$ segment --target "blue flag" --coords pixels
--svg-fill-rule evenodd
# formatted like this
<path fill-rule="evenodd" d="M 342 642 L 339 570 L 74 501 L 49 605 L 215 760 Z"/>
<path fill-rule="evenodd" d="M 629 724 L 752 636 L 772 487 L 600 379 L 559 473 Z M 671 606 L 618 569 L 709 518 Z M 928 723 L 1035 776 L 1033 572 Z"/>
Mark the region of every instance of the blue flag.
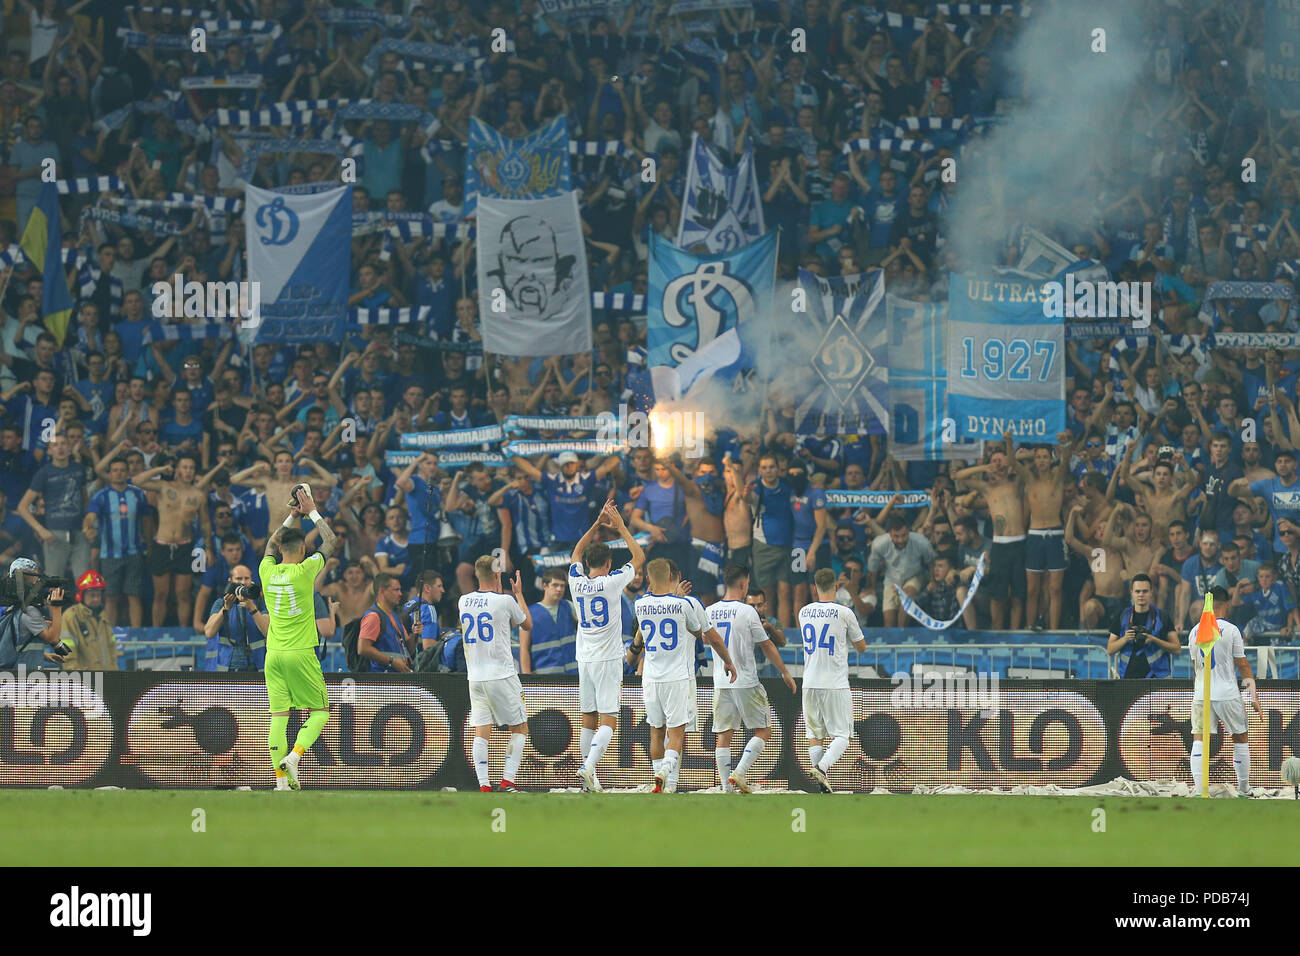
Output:
<path fill-rule="evenodd" d="M 689 250 L 697 243 L 704 243 L 710 252 L 729 252 L 760 238 L 765 232 L 763 209 L 752 146 L 747 146 L 736 166 L 727 167 L 697 134 L 693 134 L 687 172 L 677 246 Z"/>
<path fill-rule="evenodd" d="M 1044 315 L 1042 281 L 1001 274 L 953 274 L 950 279 L 947 356 L 949 413 L 955 421 L 957 436 L 976 439 L 1000 439 L 1006 431 L 1026 441 L 1052 441 L 1065 427 L 1064 383 L 1065 379 L 1064 319 Z"/>
<path fill-rule="evenodd" d="M 876 269 L 863 274 L 823 278 L 800 268 L 799 281 L 807 296 L 805 343 L 815 334 L 819 337 L 811 353 L 791 357 L 792 364 L 807 361 L 813 372 L 810 390 L 800 397 L 794 418 L 797 432 L 816 432 L 819 422 L 835 433 L 884 434 L 889 431 L 889 398 L 890 358 L 885 309 L 881 307 L 885 297 L 884 270 Z M 833 419 L 828 424 L 822 416 Z"/>
<path fill-rule="evenodd" d="M 521 139 L 508 138 L 477 118 L 471 118 L 466 160 L 464 216 L 474 215 L 478 194 L 505 199 L 537 199 L 559 195 L 570 190 L 570 163 L 567 118 L 562 114 Z"/>
<path fill-rule="evenodd" d="M 21 246 L 27 257 L 42 274 L 42 293 L 41 312 L 45 328 L 57 339 L 58 347 L 62 348 L 70 320 L 73 304 L 63 267 L 61 225 L 57 185 L 53 182 L 45 182 L 40 197 L 31 213 L 21 238 Z"/>
<path fill-rule="evenodd" d="M 295 342 L 342 342 L 348 310 L 352 228 L 352 186 L 307 195 L 287 195 L 247 185 L 245 189 L 245 223 L 249 278 L 253 286 L 260 322 L 256 331 L 256 341 Z"/>
<path fill-rule="evenodd" d="M 738 330 L 772 304 L 779 234 L 774 231 L 757 241 L 731 253 L 696 256 L 682 250 L 652 233 L 649 270 L 649 293 L 647 302 L 648 366 L 680 366 L 729 331 Z M 763 345 L 752 340 L 750 329 L 718 347 L 723 350 L 733 343 L 736 351 L 730 364 L 742 370 L 754 367 L 754 351 Z M 712 365 L 717 353 L 706 364 Z"/>

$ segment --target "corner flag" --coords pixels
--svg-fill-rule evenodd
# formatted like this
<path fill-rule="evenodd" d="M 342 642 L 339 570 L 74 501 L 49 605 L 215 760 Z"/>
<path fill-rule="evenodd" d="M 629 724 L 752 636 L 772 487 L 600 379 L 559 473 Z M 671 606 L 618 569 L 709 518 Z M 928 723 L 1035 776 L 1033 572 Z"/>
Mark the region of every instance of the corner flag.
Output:
<path fill-rule="evenodd" d="M 38 204 L 33 209 L 22 236 L 21 247 L 28 258 L 41 272 L 43 281 L 41 309 L 46 329 L 55 337 L 58 347 L 62 348 L 70 321 L 73 305 L 63 266 L 61 230 L 57 185 L 52 182 L 45 182 Z"/>
<path fill-rule="evenodd" d="M 1202 797 L 1209 798 L 1209 765 L 1212 710 L 1211 701 L 1211 677 L 1213 665 L 1212 649 L 1221 636 L 1214 610 L 1213 595 L 1207 591 L 1202 614 L 1196 632 L 1196 645 L 1202 655 L 1202 670 L 1204 675 L 1203 692 L 1203 715 L 1202 728 L 1204 739 L 1202 750 Z"/>

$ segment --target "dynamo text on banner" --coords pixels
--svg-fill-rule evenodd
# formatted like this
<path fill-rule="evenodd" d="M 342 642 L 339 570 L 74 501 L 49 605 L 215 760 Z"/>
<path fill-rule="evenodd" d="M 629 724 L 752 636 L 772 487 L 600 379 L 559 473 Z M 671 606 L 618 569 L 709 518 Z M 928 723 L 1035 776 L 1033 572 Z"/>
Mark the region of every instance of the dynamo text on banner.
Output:
<path fill-rule="evenodd" d="M 585 250 L 576 194 L 570 191 L 557 196 L 531 200 L 512 200 L 479 195 L 477 267 L 484 351 L 491 353 L 530 357 L 573 354 L 591 350 L 591 299 Z"/>
<path fill-rule="evenodd" d="M 695 256 L 652 233 L 651 238 L 647 308 L 647 366 L 677 366 L 727 332 L 756 317 L 760 308 L 769 309 L 773 300 L 779 234 L 775 230 L 759 240 L 730 253 Z"/>
<path fill-rule="evenodd" d="M 1000 439 L 1005 431 L 1024 440 L 1050 441 L 1065 428 L 1065 359 L 1063 318 L 1044 316 L 1042 281 L 989 274 L 953 274 L 950 279 L 947 338 L 948 409 L 960 438 Z"/>
<path fill-rule="evenodd" d="M 246 184 L 244 213 L 249 277 L 258 293 L 256 341 L 293 342 L 342 341 L 347 315 L 351 267 L 352 185 L 308 195 L 286 195 Z"/>

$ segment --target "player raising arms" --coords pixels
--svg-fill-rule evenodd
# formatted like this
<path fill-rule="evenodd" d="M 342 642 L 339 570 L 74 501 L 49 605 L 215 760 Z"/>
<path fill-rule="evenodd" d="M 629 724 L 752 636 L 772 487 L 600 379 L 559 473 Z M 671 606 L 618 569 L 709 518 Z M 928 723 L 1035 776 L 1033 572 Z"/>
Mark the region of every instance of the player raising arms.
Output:
<path fill-rule="evenodd" d="M 722 570 L 726 592 L 722 600 L 710 606 L 706 614 L 715 629 L 722 635 L 724 644 L 733 655 L 737 676 L 732 686 L 714 685 L 713 726 L 717 736 L 715 755 L 720 783 L 725 791 L 751 792 L 745 776 L 770 739 L 771 712 L 767 692 L 758 677 L 754 651 L 759 648 L 779 671 L 789 691 L 795 693 L 796 685 L 771 641 L 755 609 L 745 601 L 749 586 L 749 569 L 739 564 L 729 564 Z M 730 768 L 730 745 L 733 733 L 743 726 L 754 733 L 733 772 Z M 714 650 L 714 674 L 719 673 L 721 658 Z"/>
<path fill-rule="evenodd" d="M 601 788 L 595 770 L 613 735 L 619 713 L 624 655 L 622 613 L 622 592 L 630 584 L 645 562 L 644 551 L 632 536 L 610 495 L 597 520 L 575 545 L 569 569 L 569 588 L 577 610 L 578 624 L 576 640 L 581 718 L 581 750 L 584 762 L 577 772 L 585 791 L 599 792 Z M 608 546 L 593 539 L 601 526 L 616 529 L 629 549 L 631 560 L 611 574 L 612 556 Z"/>
<path fill-rule="evenodd" d="M 471 705 L 470 722 L 474 727 L 473 758 L 481 792 L 492 792 L 489 777 L 489 740 L 494 726 L 508 725 L 511 733 L 500 789 L 509 792 L 519 791 L 513 782 L 522 761 L 528 733 L 527 714 L 511 646 L 511 627 L 521 625 L 531 630 L 533 619 L 523 596 L 521 575 L 517 570 L 512 583 L 513 597 L 502 593 L 495 555 L 481 555 L 473 564 L 479 590 L 462 595 L 458 602 L 458 616 L 461 623 Z"/>
<path fill-rule="evenodd" d="M 654 793 L 675 792 L 680 758 L 683 749 L 686 724 L 694 717 L 693 676 L 696 638 L 700 638 L 713 647 L 731 681 L 736 681 L 736 671 L 724 641 L 690 601 L 673 593 L 679 577 L 673 573 L 672 564 L 667 559 L 657 558 L 647 564 L 648 592 L 637 599 L 634 605 L 639 634 L 633 638 L 631 649 L 635 656 L 643 651 L 647 654 L 642 683 L 647 720 L 651 728 L 651 755 L 654 766 Z"/>
<path fill-rule="evenodd" d="M 313 583 L 336 548 L 337 535 L 315 508 L 308 485 L 294 486 L 293 500 L 283 524 L 269 536 L 259 571 L 270 619 L 266 640 L 265 675 L 271 721 L 268 744 L 275 770 L 277 790 L 299 790 L 298 767 L 304 752 L 316 742 L 329 716 L 328 695 L 316 649 L 318 641 Z M 305 557 L 305 536 L 297 526 L 304 516 L 309 516 L 319 531 L 321 542 L 317 552 Z M 286 753 L 289 712 L 292 707 L 310 712 L 299 732 L 292 750 Z"/>
<path fill-rule="evenodd" d="M 1243 639 L 1239 629 L 1222 617 L 1230 611 L 1230 596 L 1225 588 L 1216 585 L 1209 592 L 1213 600 L 1213 610 L 1221 637 L 1210 654 L 1212 667 L 1211 690 L 1212 719 L 1215 724 L 1222 723 L 1233 739 L 1233 763 L 1240 797 L 1251 796 L 1250 778 L 1251 760 L 1248 739 L 1248 719 L 1237 681 L 1238 673 L 1244 679 L 1248 698 L 1262 718 L 1262 712 L 1257 698 L 1253 672 L 1245 656 Z M 1188 647 L 1192 656 L 1195 679 L 1191 721 L 1193 740 L 1190 761 L 1196 796 L 1202 792 L 1202 756 L 1206 738 L 1215 728 L 1203 729 L 1204 689 L 1204 651 L 1196 646 L 1200 621 L 1189 632 Z"/>
<path fill-rule="evenodd" d="M 856 650 L 865 651 L 865 639 L 853 610 L 834 602 L 837 586 L 835 573 L 830 568 L 821 568 L 813 576 L 817 599 L 800 610 L 797 621 L 804 645 L 805 665 L 803 675 L 803 706 L 812 776 L 823 793 L 833 793 L 826 774 L 843 754 L 853 733 L 852 697 L 848 679 L 847 650 L 850 640 Z M 829 749 L 822 746 L 829 737 Z"/>

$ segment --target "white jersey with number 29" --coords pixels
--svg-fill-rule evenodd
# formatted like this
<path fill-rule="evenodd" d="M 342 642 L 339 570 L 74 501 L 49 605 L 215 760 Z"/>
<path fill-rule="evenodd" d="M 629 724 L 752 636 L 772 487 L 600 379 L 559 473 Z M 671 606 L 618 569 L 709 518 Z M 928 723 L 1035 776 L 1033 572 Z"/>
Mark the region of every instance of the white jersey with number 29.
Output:
<path fill-rule="evenodd" d="M 625 564 L 613 573 L 589 578 L 578 563 L 569 566 L 568 582 L 578 621 L 576 640 L 576 661 L 587 662 L 623 659 L 624 651 L 622 624 L 622 593 L 635 577 L 635 571 L 631 563 Z"/>
<path fill-rule="evenodd" d="M 694 676 L 695 632 L 703 633 L 710 625 L 688 599 L 674 595 L 656 595 L 648 593 L 636 599 L 634 606 L 639 629 L 645 645 L 646 659 L 643 676 L 648 681 L 665 682 L 690 679 Z"/>
<path fill-rule="evenodd" d="M 513 595 L 488 591 L 474 591 L 462 596 L 458 603 L 458 617 L 461 626 L 469 681 L 487 681 L 510 677 L 517 673 L 511 645 L 511 626 L 524 623 L 526 616 Z"/>
<path fill-rule="evenodd" d="M 849 642 L 861 642 L 865 639 L 853 610 L 837 603 L 819 601 L 804 606 L 798 613 L 798 625 L 804 651 L 803 687 L 808 688 L 849 688 L 847 660 Z"/>

